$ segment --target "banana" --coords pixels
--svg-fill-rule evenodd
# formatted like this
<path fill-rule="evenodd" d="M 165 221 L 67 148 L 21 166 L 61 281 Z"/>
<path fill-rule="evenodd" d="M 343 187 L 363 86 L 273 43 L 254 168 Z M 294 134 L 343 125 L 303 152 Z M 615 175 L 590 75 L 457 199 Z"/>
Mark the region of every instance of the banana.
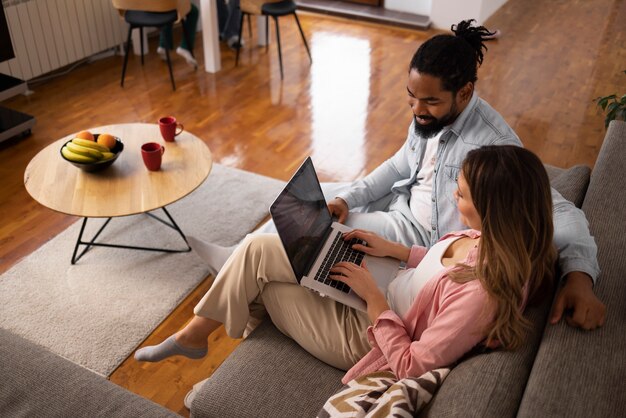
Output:
<path fill-rule="evenodd" d="M 107 160 L 114 157 L 117 154 L 110 152 L 102 152 L 103 158 L 105 160 Z"/>
<path fill-rule="evenodd" d="M 97 143 L 93 141 L 87 140 L 80 138 L 74 138 L 71 142 L 75 144 L 80 145 L 86 147 L 93 148 L 101 152 L 109 152 L 110 150 L 109 148 L 103 145 Z"/>
<path fill-rule="evenodd" d="M 85 156 L 94 158 L 98 160 L 103 159 L 104 157 L 102 152 L 96 149 L 76 144 L 72 142 L 67 142 L 66 147 L 75 154 L 79 154 Z"/>
<path fill-rule="evenodd" d="M 67 159 L 71 161 L 83 163 L 90 163 L 98 161 L 96 160 L 98 159 L 79 154 L 73 152 L 66 146 L 64 146 L 61 151 L 63 156 Z"/>

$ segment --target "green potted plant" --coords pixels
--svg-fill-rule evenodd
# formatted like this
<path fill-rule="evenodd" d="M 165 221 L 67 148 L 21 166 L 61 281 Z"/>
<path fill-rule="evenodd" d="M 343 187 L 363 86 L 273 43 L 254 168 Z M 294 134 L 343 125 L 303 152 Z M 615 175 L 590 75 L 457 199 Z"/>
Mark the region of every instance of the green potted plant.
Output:
<path fill-rule="evenodd" d="M 616 94 L 612 94 L 607 96 L 599 97 L 595 99 L 597 106 L 601 107 L 604 112 L 606 112 L 605 121 L 605 128 L 607 128 L 611 120 L 619 120 L 626 121 L 626 94 L 621 96 L 619 99 Z M 626 69 L 624 72 L 626 75 Z"/>

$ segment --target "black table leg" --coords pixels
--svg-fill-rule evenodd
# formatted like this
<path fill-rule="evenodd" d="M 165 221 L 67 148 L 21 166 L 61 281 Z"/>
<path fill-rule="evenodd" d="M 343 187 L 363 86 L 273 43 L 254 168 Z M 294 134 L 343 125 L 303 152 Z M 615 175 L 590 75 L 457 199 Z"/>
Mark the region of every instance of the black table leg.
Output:
<path fill-rule="evenodd" d="M 99 242 L 95 242 L 98 237 L 111 220 L 113 218 L 108 218 L 93 237 L 90 241 L 83 241 L 83 236 L 88 217 L 83 218 L 83 222 L 75 246 L 72 257 L 71 264 L 75 264 L 90 248 L 96 246 L 147 251 L 151 251 L 171 253 L 179 253 L 192 251 L 184 234 L 164 206 L 162 209 L 166 215 L 169 221 L 160 218 L 153 214 L 148 212 L 146 214 L 178 232 L 185 243 L 186 247 L 185 249 L 172 249 L 149 247 L 123 245 L 119 244 L 110 244 Z M 76 255 L 80 245 L 84 245 L 85 247 L 79 255 Z"/>

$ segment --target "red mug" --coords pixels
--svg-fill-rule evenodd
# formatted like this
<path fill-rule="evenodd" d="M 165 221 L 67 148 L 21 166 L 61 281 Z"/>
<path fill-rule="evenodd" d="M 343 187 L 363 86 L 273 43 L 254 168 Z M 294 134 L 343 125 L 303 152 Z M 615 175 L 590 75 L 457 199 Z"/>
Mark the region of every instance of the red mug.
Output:
<path fill-rule="evenodd" d="M 173 142 L 176 136 L 183 132 L 184 128 L 182 124 L 177 122 L 176 118 L 170 116 L 159 118 L 159 125 L 162 137 L 165 141 L 169 142 Z"/>
<path fill-rule="evenodd" d="M 152 142 L 146 143 L 141 146 L 141 151 L 143 160 L 146 167 L 151 171 L 158 171 L 160 168 L 162 160 L 162 156 L 165 150 L 163 146 L 157 143 Z"/>

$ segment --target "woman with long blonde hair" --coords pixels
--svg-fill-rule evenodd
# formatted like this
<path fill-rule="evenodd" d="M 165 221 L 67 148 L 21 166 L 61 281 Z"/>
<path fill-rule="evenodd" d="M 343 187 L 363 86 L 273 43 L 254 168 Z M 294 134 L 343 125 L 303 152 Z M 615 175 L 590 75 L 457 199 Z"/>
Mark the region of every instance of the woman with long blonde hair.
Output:
<path fill-rule="evenodd" d="M 506 347 L 517 348 L 523 343 L 523 329 L 530 325 L 521 313 L 527 297 L 535 297 L 542 286 L 553 279 L 556 255 L 553 239 L 552 203 L 549 182 L 544 167 L 536 156 L 529 151 L 511 146 L 496 147 L 492 146 L 468 154 L 463 166 L 462 174 L 469 187 L 473 204 L 481 219 L 481 236 L 476 266 L 463 266 L 451 276 L 454 281 L 479 280 L 496 307 L 495 320 L 488 335 L 488 342 L 498 340 Z"/>

